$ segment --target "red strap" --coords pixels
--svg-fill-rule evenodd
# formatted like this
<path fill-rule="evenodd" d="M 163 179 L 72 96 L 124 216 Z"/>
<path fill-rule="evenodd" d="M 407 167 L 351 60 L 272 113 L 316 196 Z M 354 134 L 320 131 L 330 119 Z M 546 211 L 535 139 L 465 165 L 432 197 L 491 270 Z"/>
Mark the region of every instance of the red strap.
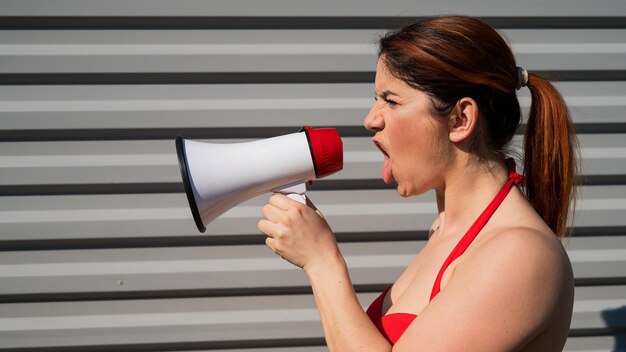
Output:
<path fill-rule="evenodd" d="M 496 210 L 506 197 L 513 186 L 521 183 L 524 178 L 522 175 L 516 173 L 514 160 L 510 158 L 506 160 L 509 173 L 509 179 L 491 202 L 481 214 L 462 238 L 450 254 L 442 266 L 435 281 L 431 294 L 430 301 L 440 292 L 440 286 L 443 275 L 448 266 L 457 258 L 462 255 L 480 232 Z"/>

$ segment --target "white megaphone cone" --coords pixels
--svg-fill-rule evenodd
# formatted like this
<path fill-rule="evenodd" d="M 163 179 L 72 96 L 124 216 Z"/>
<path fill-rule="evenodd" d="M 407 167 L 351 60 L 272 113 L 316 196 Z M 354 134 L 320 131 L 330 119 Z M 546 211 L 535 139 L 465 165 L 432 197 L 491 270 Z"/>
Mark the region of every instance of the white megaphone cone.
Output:
<path fill-rule="evenodd" d="M 341 170 L 343 166 L 343 153 L 342 142 L 337 131 L 332 128 L 315 129 L 307 126 L 299 132 L 251 142 L 224 144 L 207 143 L 189 140 L 179 137 L 175 138 L 178 159 L 185 190 L 195 222 L 200 232 L 205 232 L 207 225 L 226 211 L 246 200 L 268 192 L 279 192 L 293 195 L 303 201 L 307 182 L 316 178 L 321 178 Z"/>

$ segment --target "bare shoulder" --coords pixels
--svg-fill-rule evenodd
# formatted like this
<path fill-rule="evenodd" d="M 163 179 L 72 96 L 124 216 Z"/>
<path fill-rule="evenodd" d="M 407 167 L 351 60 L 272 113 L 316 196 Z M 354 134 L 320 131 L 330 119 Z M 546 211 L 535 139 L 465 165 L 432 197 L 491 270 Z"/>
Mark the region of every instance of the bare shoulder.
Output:
<path fill-rule="evenodd" d="M 566 252 L 561 242 L 552 232 L 536 228 L 519 226 L 517 227 L 506 227 L 499 229 L 495 229 L 486 240 L 480 243 L 475 254 L 476 258 L 489 257 L 484 259 L 492 261 L 497 258 L 505 261 L 511 264 L 516 263 L 516 269 L 527 266 L 530 268 L 535 267 L 539 267 L 543 268 L 555 266 L 555 269 L 561 269 L 559 264 L 569 266 L 569 260 Z"/>
<path fill-rule="evenodd" d="M 471 284 L 486 287 L 481 296 L 488 301 L 493 309 L 483 306 L 483 312 L 494 320 L 504 321 L 509 317 L 517 317 L 510 327 L 520 334 L 516 337 L 511 336 L 511 343 L 520 346 L 529 344 L 543 346 L 555 344 L 559 345 L 567 335 L 570 322 L 574 295 L 574 280 L 570 261 L 560 240 L 551 232 L 529 227 L 506 227 L 501 230 L 497 230 L 475 248 L 455 271 L 453 280 L 459 280 L 459 284 Z M 551 350 L 546 347 L 541 350 Z"/>
<path fill-rule="evenodd" d="M 567 280 L 572 276 L 571 269 L 571 264 L 562 243 L 551 231 L 538 228 L 519 226 L 515 227 L 507 226 L 499 229 L 494 229 L 485 240 L 480 242 L 472 251 L 468 251 L 468 258 L 463 263 L 468 269 L 468 275 L 476 268 L 480 268 L 484 270 L 485 266 L 499 269 L 495 271 L 509 271 L 519 277 L 531 281 L 536 280 L 543 284 L 548 280 L 553 282 Z"/>
<path fill-rule="evenodd" d="M 567 311 L 573 300 L 573 292 L 574 282 L 572 268 L 567 254 L 560 240 L 550 231 L 529 227 L 507 227 L 496 229 L 470 253 L 454 274 L 458 279 L 489 285 L 495 289 L 490 294 L 494 296 L 502 295 L 511 299 L 530 311 L 535 310 L 534 317 L 542 316 L 541 321 L 534 321 L 535 325 L 549 322 L 550 317 L 543 314 L 551 312 L 558 315 L 560 311 Z"/>

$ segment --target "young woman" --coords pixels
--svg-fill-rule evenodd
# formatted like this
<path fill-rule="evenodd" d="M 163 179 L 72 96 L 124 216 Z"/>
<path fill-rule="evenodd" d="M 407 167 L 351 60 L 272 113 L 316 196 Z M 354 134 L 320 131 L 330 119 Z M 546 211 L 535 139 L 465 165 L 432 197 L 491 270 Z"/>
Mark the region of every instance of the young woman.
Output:
<path fill-rule="evenodd" d="M 390 33 L 381 39 L 375 82 L 375 103 L 365 119 L 365 127 L 374 132 L 373 141 L 385 156 L 381 175 L 386 183 L 395 181 L 398 193 L 405 198 L 435 189 L 439 215 L 433 224 L 428 242 L 397 280 L 364 311 L 357 300 L 344 260 L 337 246 L 331 229 L 313 205 L 306 206 L 283 196 L 273 195 L 263 209 L 264 217 L 257 226 L 267 237 L 267 246 L 288 261 L 302 268 L 309 278 L 320 314 L 327 343 L 331 351 L 561 351 L 568 334 L 572 311 L 574 288 L 571 265 L 560 241 L 564 235 L 575 178 L 575 137 L 563 98 L 548 81 L 517 66 L 509 46 L 492 27 L 476 19 L 452 15 L 423 21 Z M 526 125 L 523 168 L 525 178 L 515 172 L 515 163 L 507 157 L 507 146 L 520 124 L 521 112 L 515 91 L 523 87 L 530 89 L 532 102 Z M 516 186 L 524 181 L 525 194 Z"/>

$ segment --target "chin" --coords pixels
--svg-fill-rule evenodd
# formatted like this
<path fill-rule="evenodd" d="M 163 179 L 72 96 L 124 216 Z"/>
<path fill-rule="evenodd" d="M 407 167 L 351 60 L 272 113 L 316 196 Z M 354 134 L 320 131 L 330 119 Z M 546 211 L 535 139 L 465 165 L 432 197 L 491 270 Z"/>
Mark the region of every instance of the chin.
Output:
<path fill-rule="evenodd" d="M 397 182 L 396 192 L 402 197 L 407 198 L 405 197 L 417 196 L 425 193 L 429 190 L 428 189 L 424 189 L 416 188 L 414 184 L 405 184 Z"/>
<path fill-rule="evenodd" d="M 414 192 L 412 192 L 412 188 L 404 186 L 400 184 L 398 184 L 396 188 L 397 193 L 402 197 L 408 197 L 414 195 Z"/>

